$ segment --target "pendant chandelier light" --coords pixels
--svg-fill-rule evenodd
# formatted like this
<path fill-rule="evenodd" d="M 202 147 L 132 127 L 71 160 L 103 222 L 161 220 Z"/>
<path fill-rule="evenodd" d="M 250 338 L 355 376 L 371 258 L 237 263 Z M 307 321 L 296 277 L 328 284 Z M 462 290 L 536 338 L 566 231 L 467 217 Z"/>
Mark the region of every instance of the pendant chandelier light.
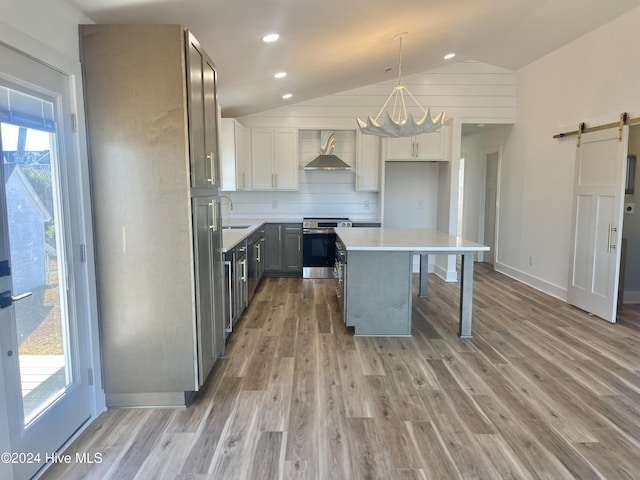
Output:
<path fill-rule="evenodd" d="M 358 118 L 357 123 L 362 133 L 385 137 L 404 137 L 436 131 L 441 128 L 445 115 L 443 111 L 434 118 L 432 118 L 428 109 L 423 108 L 407 88 L 402 83 L 402 41 L 407 32 L 402 32 L 395 35 L 394 39 L 399 38 L 399 55 L 398 82 L 375 118 L 368 117 L 368 121 L 364 121 Z M 422 118 L 415 121 L 412 114 L 407 112 L 406 97 L 410 99 L 419 107 L 423 114 Z M 383 124 L 378 122 L 384 112 Z"/>

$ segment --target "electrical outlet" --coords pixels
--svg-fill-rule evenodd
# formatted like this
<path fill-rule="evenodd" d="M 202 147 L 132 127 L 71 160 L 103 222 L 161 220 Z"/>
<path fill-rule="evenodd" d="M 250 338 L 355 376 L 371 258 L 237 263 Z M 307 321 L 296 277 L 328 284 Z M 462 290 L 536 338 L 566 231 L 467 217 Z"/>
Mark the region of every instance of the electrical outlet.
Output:
<path fill-rule="evenodd" d="M 534 258 L 533 256 L 529 256 L 529 265 L 532 266 L 534 265 Z"/>
<path fill-rule="evenodd" d="M 419 200 L 418 203 L 418 209 L 423 209 L 424 207 L 424 202 L 423 200 Z"/>
<path fill-rule="evenodd" d="M 278 202 L 277 200 L 273 200 L 272 203 L 272 209 L 278 209 Z"/>
<path fill-rule="evenodd" d="M 364 203 L 364 209 L 367 210 L 370 208 L 370 204 L 369 201 L 365 200 Z"/>

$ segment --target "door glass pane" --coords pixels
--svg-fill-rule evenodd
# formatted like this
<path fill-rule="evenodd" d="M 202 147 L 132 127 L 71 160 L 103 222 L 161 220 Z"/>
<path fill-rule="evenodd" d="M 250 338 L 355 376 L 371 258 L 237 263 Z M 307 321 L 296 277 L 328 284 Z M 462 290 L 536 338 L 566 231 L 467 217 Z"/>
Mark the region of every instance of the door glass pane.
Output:
<path fill-rule="evenodd" d="M 72 380 L 68 351 L 68 323 L 63 246 L 57 158 L 54 133 L 27 126 L 1 122 L 0 127 L 8 222 L 13 303 L 19 355 L 19 369 L 24 419 L 24 425 L 28 424 L 65 392 Z M 42 108 L 52 110 L 53 104 L 38 99 L 42 104 Z"/>

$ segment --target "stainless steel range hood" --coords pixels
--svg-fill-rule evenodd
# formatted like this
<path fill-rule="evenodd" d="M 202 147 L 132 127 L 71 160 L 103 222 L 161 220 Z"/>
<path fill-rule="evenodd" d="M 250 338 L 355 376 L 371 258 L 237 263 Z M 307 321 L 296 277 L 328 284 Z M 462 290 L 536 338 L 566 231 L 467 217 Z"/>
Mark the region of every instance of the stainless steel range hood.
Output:
<path fill-rule="evenodd" d="M 333 131 L 321 131 L 321 154 L 304 167 L 305 170 L 352 170 L 349 165 L 334 154 L 333 154 L 335 138 L 335 135 Z"/>

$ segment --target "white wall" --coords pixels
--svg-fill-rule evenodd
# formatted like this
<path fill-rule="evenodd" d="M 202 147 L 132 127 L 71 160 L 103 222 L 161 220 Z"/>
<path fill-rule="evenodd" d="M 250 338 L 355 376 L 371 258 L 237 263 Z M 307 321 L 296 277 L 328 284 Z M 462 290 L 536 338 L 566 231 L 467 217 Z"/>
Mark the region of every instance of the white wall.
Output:
<path fill-rule="evenodd" d="M 580 121 L 593 125 L 604 121 L 617 121 L 620 112 L 627 111 L 632 118 L 640 115 L 640 90 L 637 79 L 640 75 L 640 63 L 637 56 L 637 27 L 640 23 L 640 7 L 517 71 L 517 88 L 516 121 L 503 151 L 500 223 L 500 260 L 496 268 L 565 300 L 568 280 L 572 210 L 572 196 L 575 160 L 575 137 L 556 140 L 551 138 L 569 125 L 576 127 Z M 534 261 L 529 265 L 530 255 Z"/>
<path fill-rule="evenodd" d="M 3 0 L 0 9 L 0 41 L 23 51 L 27 51 L 39 59 L 52 59 L 64 57 L 77 61 L 79 57 L 78 38 L 78 24 L 85 23 L 94 23 L 75 8 L 63 0 Z"/>
<path fill-rule="evenodd" d="M 440 162 L 395 162 L 386 162 L 385 168 L 384 183 L 385 198 L 384 203 L 384 227 L 407 227 L 436 228 L 437 214 L 438 184 L 438 170 Z"/>

